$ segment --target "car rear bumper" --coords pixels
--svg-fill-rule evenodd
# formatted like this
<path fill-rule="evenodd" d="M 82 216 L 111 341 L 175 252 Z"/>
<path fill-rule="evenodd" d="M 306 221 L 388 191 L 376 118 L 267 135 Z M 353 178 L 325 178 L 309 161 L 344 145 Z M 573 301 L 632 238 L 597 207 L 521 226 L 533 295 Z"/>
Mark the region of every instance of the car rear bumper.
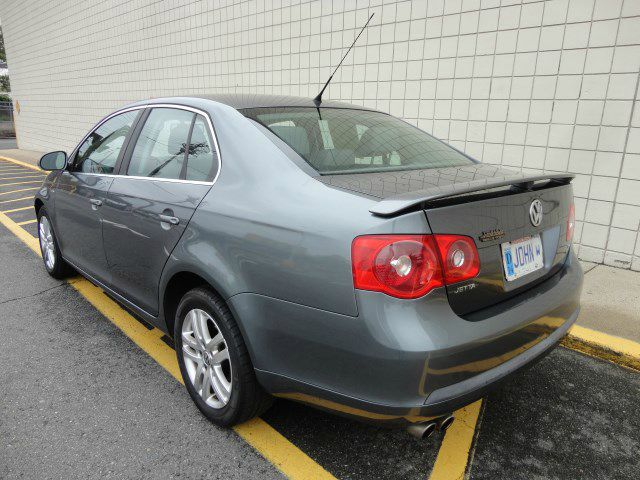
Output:
<path fill-rule="evenodd" d="M 508 304 L 492 307 L 491 315 L 482 320 L 470 321 L 457 316 L 449 306 L 446 294 L 442 288 L 414 301 L 401 300 L 373 292 L 356 291 L 359 317 L 352 317 L 310 308 L 254 294 L 239 294 L 228 300 L 239 320 L 260 382 L 271 393 L 346 415 L 377 422 L 401 424 L 423 421 L 450 412 L 479 398 L 491 387 L 551 351 L 577 319 L 583 274 L 575 256 L 571 251 L 563 268 L 551 278 L 513 299 Z"/>
<path fill-rule="evenodd" d="M 578 307 L 563 324 L 552 332 L 543 340 L 509 360 L 483 372 L 456 383 L 435 390 L 428 396 L 422 409 L 423 413 L 433 415 L 447 413 L 470 403 L 482 397 L 486 392 L 511 375 L 531 365 L 536 361 L 540 360 L 555 348 L 576 320 L 579 312 Z"/>

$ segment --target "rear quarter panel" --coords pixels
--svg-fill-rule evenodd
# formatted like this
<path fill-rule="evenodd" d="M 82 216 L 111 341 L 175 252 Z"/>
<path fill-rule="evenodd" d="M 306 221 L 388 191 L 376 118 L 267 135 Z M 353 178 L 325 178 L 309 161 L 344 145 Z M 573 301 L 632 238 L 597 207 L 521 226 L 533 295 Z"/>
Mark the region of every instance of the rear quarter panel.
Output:
<path fill-rule="evenodd" d="M 392 219 L 385 219 L 374 216 L 368 210 L 378 199 L 325 185 L 301 170 L 252 123 L 233 108 L 210 102 L 206 106 L 213 120 L 221 152 L 221 171 L 219 177 L 196 211 L 183 236 L 173 252 L 163 275 L 164 286 L 175 272 L 186 270 L 203 275 L 226 299 L 240 293 L 254 293 L 337 313 L 356 316 L 357 310 L 351 270 L 351 242 L 356 236 L 369 233 L 427 233 L 428 226 L 423 213 L 418 212 Z"/>

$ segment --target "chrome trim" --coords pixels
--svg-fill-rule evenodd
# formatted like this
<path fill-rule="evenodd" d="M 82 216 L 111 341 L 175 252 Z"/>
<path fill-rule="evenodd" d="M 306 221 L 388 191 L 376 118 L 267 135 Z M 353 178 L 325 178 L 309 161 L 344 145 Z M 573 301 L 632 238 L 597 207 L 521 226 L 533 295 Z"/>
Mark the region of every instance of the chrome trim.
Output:
<path fill-rule="evenodd" d="M 543 218 L 543 206 L 541 200 L 537 198 L 531 202 L 529 209 L 529 214 L 530 220 L 532 225 L 536 227 L 540 226 Z"/>
<path fill-rule="evenodd" d="M 90 176 L 97 176 L 107 178 L 131 179 L 134 180 L 158 181 L 162 182 L 179 183 L 205 185 L 213 186 L 213 182 L 198 181 L 192 180 L 173 179 L 165 178 L 148 177 L 138 176 L 119 175 L 111 174 L 106 174 L 83 172 L 67 172 L 69 173 L 85 175 Z"/>
<path fill-rule="evenodd" d="M 208 112 L 194 107 L 178 104 L 148 104 L 120 109 L 104 117 L 86 134 L 70 154 L 69 158 L 73 157 L 79 148 L 90 135 L 103 124 L 111 118 L 117 115 L 131 111 L 156 108 L 171 108 L 189 111 L 203 116 L 207 121 L 214 144 L 217 152 L 218 160 L 218 169 L 216 174 L 212 181 L 198 181 L 178 179 L 170 179 L 136 176 L 129 176 L 125 174 L 116 175 L 112 174 L 105 174 L 81 172 L 72 172 L 75 173 L 81 173 L 85 175 L 119 178 L 128 178 L 142 180 L 160 181 L 193 184 L 212 185 L 216 182 L 220 174 L 222 167 L 222 156 L 217 137 L 211 118 Z"/>
<path fill-rule="evenodd" d="M 73 157 L 79 148 L 90 135 L 109 119 L 117 115 L 131 111 L 145 109 L 147 105 L 139 106 L 124 108 L 111 113 L 104 117 L 90 129 L 72 151 L 68 158 Z"/>
<path fill-rule="evenodd" d="M 437 426 L 436 422 L 432 422 L 413 424 L 407 427 L 407 432 L 411 435 L 420 440 L 429 438 L 436 430 Z"/>

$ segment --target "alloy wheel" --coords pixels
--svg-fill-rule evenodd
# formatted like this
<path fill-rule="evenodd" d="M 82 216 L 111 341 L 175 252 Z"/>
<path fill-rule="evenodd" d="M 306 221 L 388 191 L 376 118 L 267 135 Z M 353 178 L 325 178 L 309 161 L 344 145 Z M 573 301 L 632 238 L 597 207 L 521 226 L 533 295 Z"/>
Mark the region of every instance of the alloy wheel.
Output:
<path fill-rule="evenodd" d="M 53 236 L 48 218 L 45 216 L 41 216 L 39 224 L 39 237 L 43 258 L 46 266 L 48 270 L 53 270 L 56 259 L 55 246 Z"/>
<path fill-rule="evenodd" d="M 190 380 L 195 390 L 208 406 L 218 409 L 222 408 L 228 403 L 232 390 L 232 373 L 228 347 L 221 331 L 211 316 L 203 310 L 194 308 L 186 314 L 182 327 L 182 353 L 186 369 Z"/>

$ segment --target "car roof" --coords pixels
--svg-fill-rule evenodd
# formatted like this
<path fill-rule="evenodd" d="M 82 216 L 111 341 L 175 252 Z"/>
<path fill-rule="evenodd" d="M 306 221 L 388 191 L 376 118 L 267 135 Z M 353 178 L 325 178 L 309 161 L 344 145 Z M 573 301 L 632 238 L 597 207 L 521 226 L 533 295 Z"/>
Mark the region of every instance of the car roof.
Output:
<path fill-rule="evenodd" d="M 252 108 L 287 107 L 307 107 L 316 108 L 313 98 L 281 95 L 231 93 L 233 94 L 190 95 L 187 97 L 198 98 L 210 100 L 227 105 L 238 110 Z M 339 108 L 365 110 L 375 110 L 364 106 L 351 104 L 344 102 L 325 100 L 319 105 L 324 108 Z"/>

